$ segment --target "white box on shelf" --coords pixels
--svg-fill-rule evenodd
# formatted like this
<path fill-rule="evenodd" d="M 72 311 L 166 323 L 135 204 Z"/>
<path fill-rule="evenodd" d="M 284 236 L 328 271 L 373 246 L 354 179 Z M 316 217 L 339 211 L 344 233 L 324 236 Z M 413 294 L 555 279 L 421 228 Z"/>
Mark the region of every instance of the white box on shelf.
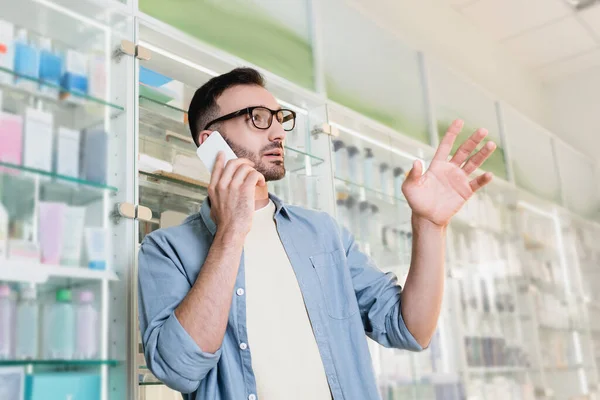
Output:
<path fill-rule="evenodd" d="M 71 129 L 64 127 L 59 127 L 57 136 L 56 157 L 56 173 L 60 175 L 77 178 L 79 177 L 80 143 L 81 132 L 76 130 Z"/>
<path fill-rule="evenodd" d="M 51 172 L 52 168 L 53 140 L 53 114 L 32 108 L 26 108 L 24 140 L 24 158 L 23 162 L 24 166 L 35 169 Z"/>

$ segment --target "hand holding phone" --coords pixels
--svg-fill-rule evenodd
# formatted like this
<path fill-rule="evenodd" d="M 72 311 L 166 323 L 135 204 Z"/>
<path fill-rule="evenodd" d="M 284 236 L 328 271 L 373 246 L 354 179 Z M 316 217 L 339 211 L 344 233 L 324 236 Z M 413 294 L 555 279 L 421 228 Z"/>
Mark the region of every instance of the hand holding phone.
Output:
<path fill-rule="evenodd" d="M 209 136 L 197 149 L 197 155 L 207 168 L 210 174 L 212 174 L 218 153 L 223 150 L 225 156 L 225 166 L 228 161 L 238 158 L 237 157 L 231 148 L 223 138 L 221 134 L 217 131 L 213 131 Z"/>

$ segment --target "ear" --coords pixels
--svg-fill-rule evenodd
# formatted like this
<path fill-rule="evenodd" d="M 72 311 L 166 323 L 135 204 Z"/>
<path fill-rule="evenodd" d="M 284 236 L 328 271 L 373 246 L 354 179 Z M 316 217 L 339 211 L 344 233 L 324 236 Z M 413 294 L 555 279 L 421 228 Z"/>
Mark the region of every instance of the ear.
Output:
<path fill-rule="evenodd" d="M 201 131 L 198 137 L 198 141 L 200 145 L 204 143 L 204 142 L 210 135 L 213 131 L 211 130 L 205 130 Z"/>

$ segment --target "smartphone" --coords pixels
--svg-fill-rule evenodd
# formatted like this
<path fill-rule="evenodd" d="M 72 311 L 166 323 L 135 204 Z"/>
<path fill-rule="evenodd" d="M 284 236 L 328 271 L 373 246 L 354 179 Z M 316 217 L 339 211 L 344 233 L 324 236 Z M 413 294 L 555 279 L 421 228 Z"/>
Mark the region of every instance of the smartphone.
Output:
<path fill-rule="evenodd" d="M 238 158 L 233 151 L 223 138 L 221 134 L 217 131 L 213 131 L 205 141 L 197 148 L 197 155 L 207 168 L 211 175 L 216 162 L 217 156 L 220 151 L 223 151 L 225 155 L 225 166 L 228 161 Z"/>

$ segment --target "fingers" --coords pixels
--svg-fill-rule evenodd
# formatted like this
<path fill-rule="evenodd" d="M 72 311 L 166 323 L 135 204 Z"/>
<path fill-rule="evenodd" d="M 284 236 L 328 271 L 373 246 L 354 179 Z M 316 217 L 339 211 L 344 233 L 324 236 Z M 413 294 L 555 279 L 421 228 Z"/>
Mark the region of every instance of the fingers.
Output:
<path fill-rule="evenodd" d="M 244 184 L 245 186 L 255 188 L 253 187 L 260 186 L 265 186 L 266 184 L 265 178 L 264 175 L 259 172 L 255 170 L 252 170 L 246 177 Z"/>
<path fill-rule="evenodd" d="M 433 160 L 446 161 L 451 151 L 455 141 L 462 128 L 464 124 L 463 120 L 457 119 L 451 124 L 439 145 Z"/>
<path fill-rule="evenodd" d="M 224 167 L 224 165 L 225 155 L 223 151 L 219 151 L 221 152 L 218 152 L 214 167 L 213 168 L 209 185 L 214 187 L 219 180 L 222 174 Z"/>
<path fill-rule="evenodd" d="M 467 159 L 469 156 L 477 147 L 486 136 L 487 136 L 488 132 L 487 130 L 482 128 L 483 129 L 479 129 L 474 133 L 463 143 L 460 146 L 450 161 L 460 167 Z"/>
<path fill-rule="evenodd" d="M 211 183 L 208 188 L 214 190 L 216 189 L 221 190 L 226 190 L 230 184 L 234 174 L 240 166 L 245 165 L 253 166 L 253 164 L 250 160 L 242 158 L 231 160 L 219 171 L 218 176 L 211 177 Z M 215 175 L 215 170 L 213 170 L 213 175 Z"/>
<path fill-rule="evenodd" d="M 483 187 L 493 180 L 493 174 L 489 172 L 487 172 L 483 174 L 474 179 L 470 182 L 470 186 L 473 192 L 475 192 Z"/>
<path fill-rule="evenodd" d="M 238 187 L 242 185 L 245 181 L 247 177 L 251 172 L 256 170 L 252 167 L 253 166 L 246 164 L 242 164 L 244 165 L 239 166 L 234 173 L 234 174 L 231 181 L 230 186 L 234 187 Z"/>
<path fill-rule="evenodd" d="M 482 165 L 487 158 L 493 153 L 496 148 L 496 143 L 489 141 L 476 153 L 467 161 L 463 167 L 463 169 L 467 175 L 469 175 Z"/>
<path fill-rule="evenodd" d="M 413 163 L 413 167 L 412 168 L 407 176 L 406 180 L 411 181 L 419 179 L 422 175 L 423 171 L 423 165 L 421 161 L 416 159 Z"/>
<path fill-rule="evenodd" d="M 253 162 L 245 158 L 236 158 L 235 160 L 231 160 L 227 162 L 219 180 L 217 186 L 224 188 L 228 187 L 231 182 L 231 179 L 233 179 L 233 175 L 237 170 L 237 169 L 243 165 L 247 165 L 254 166 Z"/>

